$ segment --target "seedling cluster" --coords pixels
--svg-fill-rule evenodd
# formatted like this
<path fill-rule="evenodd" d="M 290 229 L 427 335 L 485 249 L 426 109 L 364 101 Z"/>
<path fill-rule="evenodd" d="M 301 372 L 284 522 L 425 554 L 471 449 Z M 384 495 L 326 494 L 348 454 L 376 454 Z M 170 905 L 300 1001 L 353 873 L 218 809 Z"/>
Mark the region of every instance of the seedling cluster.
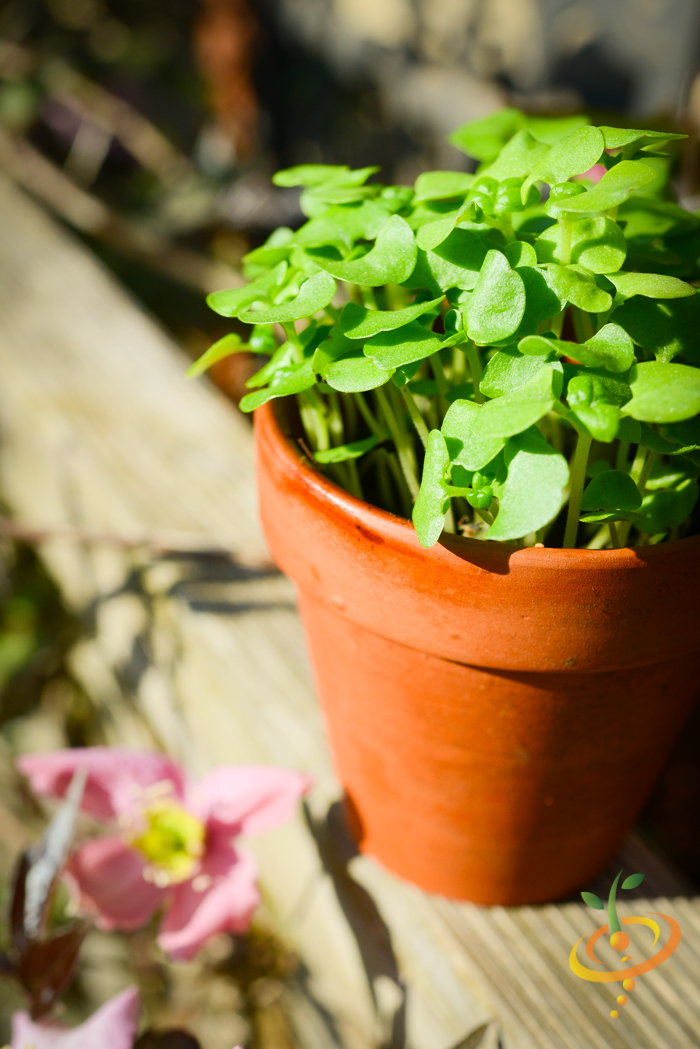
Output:
<path fill-rule="evenodd" d="M 307 452 L 320 469 L 351 494 L 413 520 L 420 543 L 431 547 L 445 528 L 489 540 L 588 548 L 655 543 L 693 532 L 700 465 L 700 295 L 691 282 L 700 278 L 700 218 L 679 207 L 670 197 L 668 142 L 682 135 L 591 126 L 585 116 L 545 119 L 506 109 L 456 130 L 450 140 L 479 163 L 476 173 L 437 171 L 421 174 L 412 188 L 367 181 L 379 170 L 308 164 L 279 172 L 273 180 L 278 186 L 302 186 L 301 206 L 308 220 L 297 232 L 282 227 L 245 259 L 247 286 L 210 295 L 213 310 L 252 326 L 248 341 L 233 333 L 216 342 L 190 370 L 196 375 L 223 357 L 246 349 L 270 358 L 251 379 L 240 407 L 248 412 L 274 398 L 296 395 Z"/>

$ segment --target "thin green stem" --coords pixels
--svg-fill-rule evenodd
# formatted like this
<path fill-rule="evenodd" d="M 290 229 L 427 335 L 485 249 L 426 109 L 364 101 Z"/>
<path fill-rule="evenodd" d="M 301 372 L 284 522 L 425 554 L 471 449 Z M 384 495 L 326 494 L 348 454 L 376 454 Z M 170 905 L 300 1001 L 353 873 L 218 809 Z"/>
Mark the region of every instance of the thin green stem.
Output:
<path fill-rule="evenodd" d="M 574 548 L 576 543 L 583 490 L 585 483 L 587 462 L 592 442 L 592 438 L 586 433 L 579 433 L 574 459 L 571 466 L 569 503 L 563 547 L 568 548 Z"/>
<path fill-rule="evenodd" d="M 610 536 L 611 544 L 612 548 L 616 549 L 620 549 L 620 542 L 616 525 L 614 522 L 610 521 L 608 525 Z"/>
<path fill-rule="evenodd" d="M 335 322 L 337 322 L 340 316 L 340 311 L 335 307 L 330 304 L 325 307 L 325 312 L 329 318 Z"/>
<path fill-rule="evenodd" d="M 372 287 L 358 286 L 363 303 L 367 308 L 375 310 L 378 308 L 375 294 Z"/>
<path fill-rule="evenodd" d="M 409 414 L 424 448 L 428 447 L 427 446 L 429 431 L 418 407 L 413 395 L 407 386 L 400 386 L 399 390 L 407 407 Z"/>
<path fill-rule="evenodd" d="M 356 462 L 355 460 L 347 460 L 346 466 L 349 482 L 348 491 L 359 499 L 363 499 L 364 497 Z"/>
<path fill-rule="evenodd" d="M 484 403 L 484 398 L 480 391 L 480 382 L 482 374 L 482 370 L 481 363 L 478 351 L 474 343 L 471 341 L 465 345 L 465 353 L 470 367 L 472 382 L 474 389 L 474 399 L 476 403 Z"/>
<path fill-rule="evenodd" d="M 420 485 L 418 479 L 414 452 L 407 434 L 401 425 L 398 417 L 395 413 L 383 388 L 379 387 L 376 391 L 378 401 L 395 445 L 400 466 L 411 496 L 414 502 L 418 495 Z"/>
<path fill-rule="evenodd" d="M 628 457 L 630 444 L 626 441 L 620 440 L 617 447 L 615 465 L 616 469 L 623 471 L 626 469 L 628 462 Z"/>
<path fill-rule="evenodd" d="M 402 470 L 395 454 L 385 450 L 386 460 L 398 491 L 404 517 L 410 520 L 412 512 L 413 500 L 407 483 L 405 475 Z"/>
<path fill-rule="evenodd" d="M 344 443 L 345 436 L 344 431 L 344 426 L 338 393 L 333 390 L 328 395 L 328 423 L 329 433 L 334 445 L 340 445 Z"/>
<path fill-rule="evenodd" d="M 300 362 L 303 358 L 303 353 L 299 336 L 296 330 L 294 322 L 285 322 L 281 325 L 288 341 L 294 345 L 298 352 L 298 361 Z"/>
<path fill-rule="evenodd" d="M 364 421 L 372 433 L 378 434 L 382 432 L 382 427 L 376 419 L 370 409 L 363 394 L 361 393 L 354 393 L 352 397 Z"/>
<path fill-rule="evenodd" d="M 596 330 L 589 314 L 583 310 L 577 307 L 573 307 L 573 321 L 574 331 L 579 342 L 585 342 L 595 335 Z"/>
<path fill-rule="evenodd" d="M 450 388 L 440 356 L 439 351 L 430 355 L 430 364 L 441 395 L 445 396 Z"/>

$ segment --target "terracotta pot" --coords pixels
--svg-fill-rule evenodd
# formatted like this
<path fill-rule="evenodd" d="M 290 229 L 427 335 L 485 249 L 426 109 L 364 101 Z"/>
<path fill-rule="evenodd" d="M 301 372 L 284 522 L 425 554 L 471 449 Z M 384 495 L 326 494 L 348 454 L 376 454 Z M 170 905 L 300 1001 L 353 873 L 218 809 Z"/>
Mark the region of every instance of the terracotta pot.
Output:
<path fill-rule="evenodd" d="M 267 405 L 256 414 L 259 493 L 264 531 L 275 561 L 296 584 L 318 690 L 339 774 L 356 821 L 361 848 L 395 872 L 428 891 L 489 904 L 531 903 L 560 897 L 587 883 L 611 858 L 641 808 L 698 691 L 700 636 L 700 536 L 648 548 L 604 551 L 528 549 L 447 535 L 431 550 L 421 548 L 410 523 L 353 498 L 302 462 L 297 445 L 286 438 L 278 420 L 284 412 Z"/>

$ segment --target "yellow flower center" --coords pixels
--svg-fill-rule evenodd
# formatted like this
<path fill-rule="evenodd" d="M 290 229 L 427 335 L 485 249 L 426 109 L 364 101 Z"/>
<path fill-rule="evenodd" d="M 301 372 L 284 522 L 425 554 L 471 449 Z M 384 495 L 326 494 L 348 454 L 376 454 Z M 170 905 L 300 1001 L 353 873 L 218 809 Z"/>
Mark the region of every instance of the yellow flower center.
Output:
<path fill-rule="evenodd" d="M 141 852 L 151 863 L 150 879 L 160 886 L 187 880 L 192 874 L 204 850 L 205 838 L 205 825 L 180 806 L 169 800 L 155 802 L 142 812 L 145 827 L 142 832 L 131 838 L 130 844 Z"/>

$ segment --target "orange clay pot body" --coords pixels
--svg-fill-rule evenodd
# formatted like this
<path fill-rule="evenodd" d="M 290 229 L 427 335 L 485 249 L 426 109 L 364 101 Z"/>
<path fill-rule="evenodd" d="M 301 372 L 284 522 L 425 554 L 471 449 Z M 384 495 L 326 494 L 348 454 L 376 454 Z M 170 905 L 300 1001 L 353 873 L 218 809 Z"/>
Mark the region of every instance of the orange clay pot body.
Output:
<path fill-rule="evenodd" d="M 296 585 L 316 680 L 340 779 L 345 787 L 363 851 L 424 890 L 488 904 L 530 903 L 558 898 L 583 885 L 609 861 L 644 803 L 699 689 L 700 611 L 700 537 L 645 548 L 602 551 L 526 548 L 445 535 L 433 549 L 423 550 L 410 523 L 351 497 L 310 468 L 283 433 L 270 404 L 256 414 L 258 477 L 263 528 L 274 559 Z"/>

